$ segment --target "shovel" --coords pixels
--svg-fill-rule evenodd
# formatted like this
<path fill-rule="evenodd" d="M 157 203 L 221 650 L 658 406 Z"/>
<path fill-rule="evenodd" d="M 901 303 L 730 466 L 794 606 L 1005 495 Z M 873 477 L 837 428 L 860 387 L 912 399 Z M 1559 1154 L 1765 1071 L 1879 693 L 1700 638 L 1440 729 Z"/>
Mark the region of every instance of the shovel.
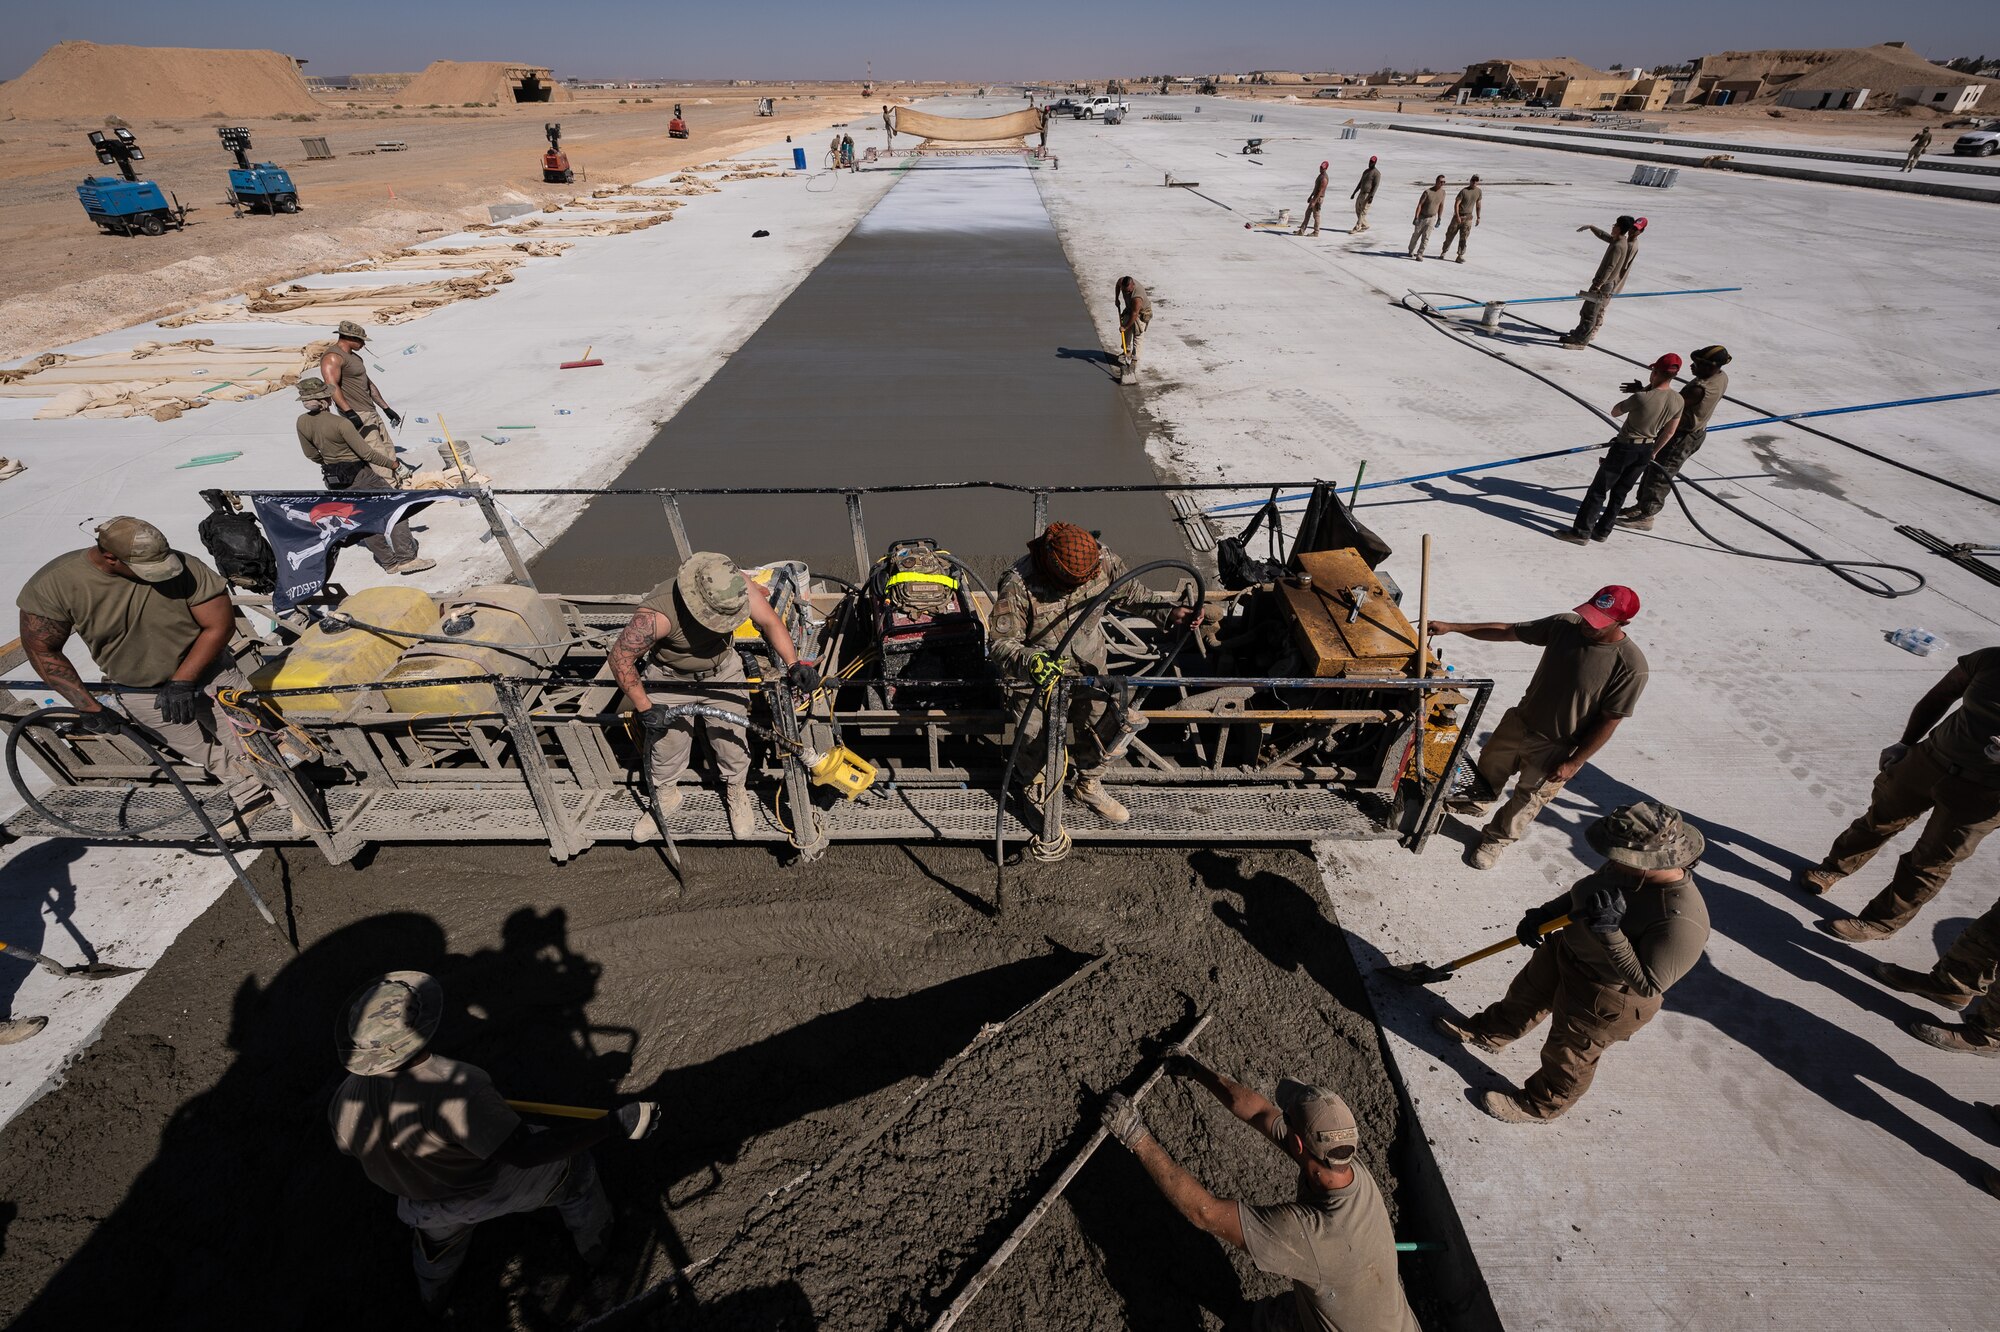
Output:
<path fill-rule="evenodd" d="M 0 951 L 12 951 L 30 960 L 45 970 L 60 978 L 107 979 L 137 973 L 144 969 L 112 965 L 102 962 L 66 967 L 46 956 L 21 946 L 0 941 Z"/>
<path fill-rule="evenodd" d="M 1377 968 L 1379 972 L 1408 984 L 1428 984 L 1448 979 L 1461 968 L 1519 945 L 1519 940 L 1511 935 L 1505 939 L 1438 966 L 1421 963 Z M 1540 926 L 1539 933 L 1545 936 L 1563 928 L 1570 923 L 1570 916 L 1562 915 Z"/>

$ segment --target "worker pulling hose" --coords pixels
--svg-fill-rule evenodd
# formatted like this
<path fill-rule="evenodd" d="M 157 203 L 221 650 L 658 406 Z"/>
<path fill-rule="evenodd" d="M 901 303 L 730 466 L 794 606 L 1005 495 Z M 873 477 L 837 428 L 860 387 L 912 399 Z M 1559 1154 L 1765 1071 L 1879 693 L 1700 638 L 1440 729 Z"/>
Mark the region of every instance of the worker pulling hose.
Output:
<path fill-rule="evenodd" d="M 995 902 L 997 908 L 1004 888 L 1004 822 L 1007 799 L 1018 762 L 1030 735 L 1028 715 L 1036 705 L 1043 709 L 1042 733 L 1046 734 L 1051 721 L 1049 702 L 1072 667 L 1068 654 L 1071 643 L 1086 626 L 1094 626 L 1120 590 L 1148 573 L 1170 569 L 1184 572 L 1194 583 L 1196 616 L 1182 627 L 1180 639 L 1153 673 L 1166 674 L 1197 622 L 1206 596 L 1205 580 L 1197 569 L 1182 560 L 1166 559 L 1149 562 L 1111 578 L 1106 587 L 1075 612 L 1052 652 L 1035 652 L 1027 663 L 1037 690 L 1018 722 L 996 797 L 994 846 L 996 865 Z M 1001 626 L 996 602 L 996 630 Z M 1003 580 L 1002 591 L 1004 599 L 1009 585 Z"/>
<path fill-rule="evenodd" d="M 1928 585 L 1923 575 L 1912 568 L 1882 561 L 1845 560 L 1826 557 L 1787 534 L 1755 518 L 1691 478 L 1677 476 L 1672 494 L 1694 529 L 1720 551 L 1761 561 L 1818 566 L 1869 595 L 1890 599 L 1911 595 Z M 1801 552 L 1796 556 L 1750 551 L 1728 544 L 1704 527 L 1693 513 L 1681 491 L 1682 483 L 1745 521 Z M 1406 309 L 1433 319 L 1433 326 L 1452 339 L 1534 377 L 1574 401 L 1616 429 L 1617 423 L 1608 413 L 1555 379 L 1501 352 L 1471 340 L 1435 317 L 1436 308 L 1422 298 L 1436 294 L 1469 301 L 1473 298 L 1451 292 L 1410 292 L 1398 302 Z M 1915 585 L 1900 590 L 1878 575 L 1852 572 L 1865 569 L 1879 569 L 1907 575 Z M 1519 322 L 1552 334 L 1559 331 L 1516 315 Z M 1636 366 L 1643 363 L 1603 348 L 1598 349 Z M 1766 410 L 1725 395 L 1725 399 L 1757 411 Z M 1966 489 L 1926 473 L 1918 473 L 1959 490 Z M 1822 432 L 1799 426 L 1818 435 Z M 1834 436 L 1824 436 L 1845 445 Z"/>
<path fill-rule="evenodd" d="M 28 808 L 47 822 L 79 836 L 96 839 L 129 839 L 159 828 L 182 817 L 178 814 L 136 828 L 100 829 L 79 825 L 53 812 L 33 794 L 20 771 L 19 748 L 22 737 L 31 726 L 50 726 L 61 721 L 80 722 L 88 716 L 101 723 L 109 720 L 117 733 L 132 741 L 168 779 L 229 866 L 238 883 L 267 925 L 277 926 L 277 920 L 201 802 L 143 730 L 134 723 L 107 710 L 90 714 L 71 706 L 51 706 L 30 713 L 12 722 L 5 747 L 4 757 L 7 774 L 16 791 Z"/>

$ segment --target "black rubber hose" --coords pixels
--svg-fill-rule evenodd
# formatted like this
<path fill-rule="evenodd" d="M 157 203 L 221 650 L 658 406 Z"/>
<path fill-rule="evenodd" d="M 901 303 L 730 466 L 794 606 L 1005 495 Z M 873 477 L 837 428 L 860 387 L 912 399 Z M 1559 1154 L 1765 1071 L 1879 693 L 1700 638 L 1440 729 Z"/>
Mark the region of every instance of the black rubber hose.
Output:
<path fill-rule="evenodd" d="M 1845 560 L 1826 557 L 1787 534 L 1759 520 L 1689 477 L 1672 477 L 1672 493 L 1693 527 L 1718 549 L 1737 556 L 1759 560 L 1821 567 L 1867 594 L 1890 600 L 1914 594 L 1928 585 L 1923 574 L 1912 568 L 1882 561 Z M 1751 551 L 1730 545 L 1705 528 L 1694 516 L 1680 489 L 1684 484 L 1736 516 L 1802 552 L 1798 557 Z M 1451 292 L 1412 292 L 1399 301 L 1405 309 L 1434 318 L 1434 326 L 1447 337 L 1528 374 L 1576 402 L 1615 429 L 1619 422 L 1591 401 L 1547 375 L 1500 352 L 1463 337 L 1442 320 L 1422 297 L 1436 294 L 1477 303 L 1475 298 Z M 1877 575 L 1849 572 L 1862 569 L 1881 569 L 1904 574 L 1915 580 L 1914 586 L 1899 590 Z M 1521 323 L 1553 334 L 1559 331 L 1519 316 L 1511 316 Z M 1646 364 L 1606 349 L 1596 349 L 1645 369 Z M 1931 479 L 1963 489 L 1932 475 Z M 1414 296 L 1423 308 L 1409 304 Z"/>
<path fill-rule="evenodd" d="M 87 715 L 79 708 L 55 705 L 28 714 L 12 723 L 5 747 L 5 769 L 18 795 L 33 812 L 55 826 L 84 837 L 99 839 L 127 839 L 164 826 L 181 816 L 175 815 L 144 827 L 113 830 L 95 829 L 76 824 L 54 813 L 35 797 L 20 773 L 18 751 L 21 738 L 29 727 L 65 720 L 76 721 Z M 267 925 L 277 926 L 276 918 L 247 875 L 239 861 L 197 797 L 139 726 L 118 714 L 111 714 L 121 734 L 138 745 L 157 769 L 166 776 L 228 864 L 237 881 Z"/>
<path fill-rule="evenodd" d="M 1094 620 L 1120 588 L 1147 573 L 1163 569 L 1175 569 L 1185 572 L 1194 580 L 1196 595 L 1194 605 L 1197 609 L 1205 605 L 1205 581 L 1199 571 L 1186 562 L 1168 559 L 1149 562 L 1128 571 L 1110 583 L 1076 615 L 1051 655 L 1060 658 L 1083 625 Z M 1027 738 L 1025 710 L 1005 765 L 996 800 L 995 833 L 996 880 L 995 905 L 998 910 L 1004 885 L 1004 814 L 1015 766 Z M 1044 702 L 1044 735 L 1048 735 L 1049 723 Z M 1030 710 L 1039 700 L 1030 699 Z"/>

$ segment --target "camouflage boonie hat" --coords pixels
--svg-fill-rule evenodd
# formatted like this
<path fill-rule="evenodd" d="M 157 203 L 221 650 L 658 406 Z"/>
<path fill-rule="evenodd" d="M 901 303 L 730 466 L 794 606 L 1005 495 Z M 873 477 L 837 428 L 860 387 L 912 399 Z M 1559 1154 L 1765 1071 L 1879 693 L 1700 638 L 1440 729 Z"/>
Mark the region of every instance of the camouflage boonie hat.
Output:
<path fill-rule="evenodd" d="M 1676 869 L 1693 866 L 1705 851 L 1705 839 L 1700 831 L 1687 824 L 1678 811 L 1657 801 L 1642 801 L 1616 809 L 1588 826 L 1585 837 L 1594 850 L 1614 863 L 1641 870 Z"/>
<path fill-rule="evenodd" d="M 395 971 L 367 983 L 349 1000 L 336 1037 L 337 1050 L 348 1071 L 365 1076 L 381 1076 L 407 1065 L 426 1049 L 438 1029 L 443 1009 L 442 987 L 432 976 L 418 971 Z"/>
<path fill-rule="evenodd" d="M 337 336 L 351 338 L 366 342 L 368 336 L 366 330 L 356 322 L 349 320 L 342 320 L 337 326 Z"/>
<path fill-rule="evenodd" d="M 306 376 L 297 381 L 296 390 L 301 400 L 308 401 L 327 399 L 332 399 L 332 389 L 318 376 Z"/>
<path fill-rule="evenodd" d="M 690 557 L 677 573 L 674 581 L 681 603 L 696 622 L 715 633 L 732 632 L 747 616 L 749 601 L 748 584 L 730 557 L 715 552 L 699 552 Z"/>

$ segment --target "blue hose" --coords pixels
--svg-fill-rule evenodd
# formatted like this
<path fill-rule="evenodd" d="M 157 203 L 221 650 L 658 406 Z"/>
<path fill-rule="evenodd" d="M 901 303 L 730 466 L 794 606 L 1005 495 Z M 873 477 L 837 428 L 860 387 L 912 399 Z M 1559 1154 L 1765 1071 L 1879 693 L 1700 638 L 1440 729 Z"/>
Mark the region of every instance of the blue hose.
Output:
<path fill-rule="evenodd" d="M 1733 286 L 1717 288 L 1646 292 L 1618 293 L 1609 299 L 1628 299 L 1648 297 L 1701 294 L 1714 294 L 1741 291 L 1742 287 Z M 1577 301 L 1585 298 L 1580 295 L 1521 298 L 1499 302 L 1504 305 Z M 1483 308 L 1488 302 L 1466 302 L 1468 303 L 1430 307 L 1436 312 Z"/>

